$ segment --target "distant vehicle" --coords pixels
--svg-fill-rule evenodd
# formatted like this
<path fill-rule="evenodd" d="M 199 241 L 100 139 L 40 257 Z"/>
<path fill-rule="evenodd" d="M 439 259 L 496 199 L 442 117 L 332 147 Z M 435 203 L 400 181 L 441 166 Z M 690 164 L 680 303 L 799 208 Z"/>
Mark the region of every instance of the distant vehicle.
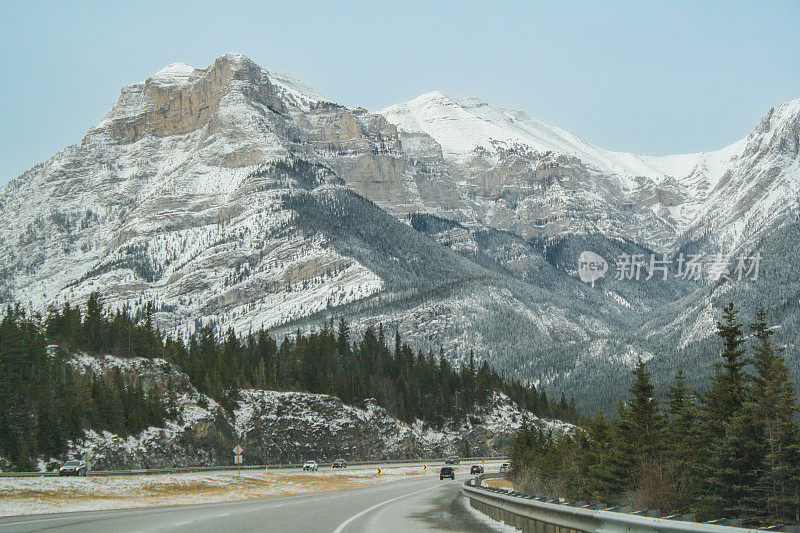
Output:
<path fill-rule="evenodd" d="M 483 466 L 479 465 L 472 465 L 470 470 L 470 474 L 480 474 L 484 473 L 484 469 Z"/>
<path fill-rule="evenodd" d="M 343 459 L 336 459 L 332 464 L 332 468 L 347 468 L 347 464 L 345 460 Z"/>
<path fill-rule="evenodd" d="M 64 463 L 59 469 L 59 476 L 87 476 L 87 468 L 86 464 L 82 461 L 76 460 L 71 460 Z"/>
<path fill-rule="evenodd" d="M 460 459 L 456 456 L 450 456 L 452 457 L 447 457 L 445 460 L 445 464 L 450 464 L 455 465 L 460 464 Z"/>
<path fill-rule="evenodd" d="M 503 463 L 500 467 L 500 473 L 507 472 L 510 470 L 510 464 L 508 463 Z"/>
<path fill-rule="evenodd" d="M 318 469 L 318 465 L 316 461 L 306 461 L 303 465 L 302 469 L 304 470 L 302 471 L 317 471 Z"/>
<path fill-rule="evenodd" d="M 440 480 L 444 479 L 445 477 L 449 477 L 449 478 L 454 480 L 455 478 L 455 472 L 453 467 L 446 466 L 441 468 L 440 473 Z"/>

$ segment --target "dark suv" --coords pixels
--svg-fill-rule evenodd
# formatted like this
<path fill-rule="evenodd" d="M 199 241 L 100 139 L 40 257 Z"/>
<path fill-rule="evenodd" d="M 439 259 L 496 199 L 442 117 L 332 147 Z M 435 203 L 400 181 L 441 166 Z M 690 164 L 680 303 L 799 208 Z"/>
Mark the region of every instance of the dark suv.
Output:
<path fill-rule="evenodd" d="M 455 472 L 453 467 L 446 466 L 441 468 L 440 473 L 440 480 L 444 479 L 445 477 L 449 477 L 449 478 L 454 480 L 455 478 Z"/>
<path fill-rule="evenodd" d="M 480 474 L 484 473 L 484 469 L 483 466 L 479 465 L 472 465 L 470 470 L 470 474 Z"/>

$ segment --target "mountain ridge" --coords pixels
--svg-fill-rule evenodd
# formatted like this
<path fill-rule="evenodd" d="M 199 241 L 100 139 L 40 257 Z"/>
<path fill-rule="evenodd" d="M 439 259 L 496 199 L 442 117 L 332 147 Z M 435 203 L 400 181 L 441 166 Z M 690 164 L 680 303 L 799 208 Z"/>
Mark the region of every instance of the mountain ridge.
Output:
<path fill-rule="evenodd" d="M 336 104 L 291 76 L 274 74 L 239 54 L 225 54 L 203 70 L 176 62 L 141 82 L 124 87 L 112 109 L 83 138 L 0 189 L 0 252 L 0 298 L 40 311 L 67 302 L 82 304 L 91 292 L 103 289 L 107 306 L 141 309 L 147 300 L 156 302 L 156 322 L 165 330 L 188 335 L 203 323 L 235 329 L 309 327 L 338 313 L 354 318 L 357 331 L 378 318 L 426 351 L 442 345 L 453 360 L 465 357 L 463 346 L 476 346 L 483 357 L 526 378 L 541 375 L 555 388 L 578 365 L 592 370 L 604 356 L 609 361 L 596 380 L 636 360 L 632 353 L 653 356 L 652 334 L 665 326 L 646 317 L 679 303 L 694 316 L 718 292 L 711 280 L 627 283 L 614 277 L 614 259 L 624 254 L 751 253 L 771 233 L 797 219 L 800 176 L 800 99 L 775 106 L 746 138 L 718 151 L 656 158 L 603 150 L 566 131 L 545 124 L 521 112 L 492 107 L 475 98 L 456 100 L 436 91 L 374 113 Z M 576 255 L 589 248 L 611 261 L 611 271 L 593 288 L 576 278 Z M 621 334 L 634 331 L 640 336 L 618 343 Z M 691 342 L 710 338 L 706 330 Z"/>

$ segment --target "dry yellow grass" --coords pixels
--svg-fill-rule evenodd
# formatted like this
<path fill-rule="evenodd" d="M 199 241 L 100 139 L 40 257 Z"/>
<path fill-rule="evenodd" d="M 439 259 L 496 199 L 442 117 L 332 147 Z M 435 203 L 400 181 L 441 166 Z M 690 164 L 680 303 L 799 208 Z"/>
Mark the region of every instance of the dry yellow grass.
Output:
<path fill-rule="evenodd" d="M 64 511 L 214 502 L 340 490 L 375 483 L 378 479 L 366 471 L 312 473 L 288 472 L 274 473 L 250 471 L 241 472 L 197 473 L 188 474 L 73 478 L 29 478 L 0 484 L 0 515 L 28 514 L 51 511 L 55 508 Z M 381 482 L 409 475 L 420 475 L 420 471 L 398 470 L 379 476 Z"/>
<path fill-rule="evenodd" d="M 514 489 L 513 483 L 509 480 L 504 478 L 496 478 L 492 479 L 483 480 L 482 485 L 494 488 L 509 489 Z"/>

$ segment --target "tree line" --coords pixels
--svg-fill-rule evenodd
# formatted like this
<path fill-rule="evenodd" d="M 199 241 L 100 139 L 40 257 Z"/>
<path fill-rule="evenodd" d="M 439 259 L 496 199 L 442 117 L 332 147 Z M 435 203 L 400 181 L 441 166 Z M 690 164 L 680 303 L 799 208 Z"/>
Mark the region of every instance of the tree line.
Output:
<path fill-rule="evenodd" d="M 700 392 L 689 389 L 682 371 L 678 371 L 663 403 L 657 400 L 646 363 L 639 360 L 634 369 L 629 401 L 619 402 L 615 418 L 598 414 L 585 422 L 582 429 L 561 437 L 525 426 L 515 435 L 510 449 L 517 482 L 528 490 L 573 499 L 657 509 L 667 513 L 694 513 L 699 520 L 723 518 L 737 519 L 750 526 L 800 523 L 800 438 L 797 421 L 798 406 L 790 376 L 780 350 L 773 346 L 765 312 L 759 308 L 749 329 L 751 334 L 746 340 L 744 327 L 738 320 L 736 307 L 729 303 L 716 327 L 722 352 L 707 390 Z"/>
<path fill-rule="evenodd" d="M 372 397 L 393 416 L 408 423 L 419 419 L 437 428 L 449 421 L 463 422 L 498 391 L 506 394 L 519 406 L 541 416 L 577 421 L 578 414 L 562 393 L 559 401 L 550 401 L 545 391 L 497 373 L 485 360 L 479 363 L 471 351 L 466 365 L 456 368 L 440 349 L 439 353 L 415 351 L 396 333 L 388 336 L 382 325 L 369 326 L 361 337 L 354 339 L 344 318 L 326 323 L 319 330 L 286 337 L 279 343 L 264 329 L 240 337 L 231 329 L 221 333 L 208 325 L 198 327 L 187 341 L 162 334 L 154 323 L 154 307 L 150 303 L 136 316 L 125 307 L 111 311 L 103 308 L 98 294 L 91 294 L 84 310 L 72 305 L 49 309 L 45 316 L 28 316 L 18 307 L 8 307 L 0 325 L 0 458 L 6 458 L 15 468 L 30 468 L 37 457 L 59 457 L 66 449 L 67 441 L 77 439 L 84 429 L 107 430 L 117 434 L 134 434 L 149 426 L 161 426 L 176 413 L 158 390 L 147 390 L 135 376 L 122 376 L 118 371 L 102 376 L 81 372 L 70 361 L 75 352 L 131 357 L 162 358 L 180 367 L 197 389 L 218 401 L 225 409 L 234 410 L 242 388 L 323 393 L 340 397 L 346 404 L 361 405 Z"/>
<path fill-rule="evenodd" d="M 153 391 L 145 391 L 140 379 L 124 379 L 118 370 L 103 378 L 81 371 L 69 363 L 69 354 L 61 347 L 52 346 L 54 330 L 75 336 L 77 346 L 90 346 L 94 339 L 90 312 L 84 318 L 72 308 L 66 307 L 64 315 L 58 315 L 59 324 L 49 320 L 44 324 L 38 317 L 29 317 L 18 307 L 9 307 L 0 321 L 0 460 L 11 464 L 0 464 L 0 468 L 31 469 L 37 458 L 59 457 L 65 450 L 67 441 L 80 437 L 83 429 L 107 430 L 120 435 L 134 434 L 150 426 L 162 426 L 168 413 Z M 73 320 L 72 327 L 65 327 L 68 320 Z"/>

